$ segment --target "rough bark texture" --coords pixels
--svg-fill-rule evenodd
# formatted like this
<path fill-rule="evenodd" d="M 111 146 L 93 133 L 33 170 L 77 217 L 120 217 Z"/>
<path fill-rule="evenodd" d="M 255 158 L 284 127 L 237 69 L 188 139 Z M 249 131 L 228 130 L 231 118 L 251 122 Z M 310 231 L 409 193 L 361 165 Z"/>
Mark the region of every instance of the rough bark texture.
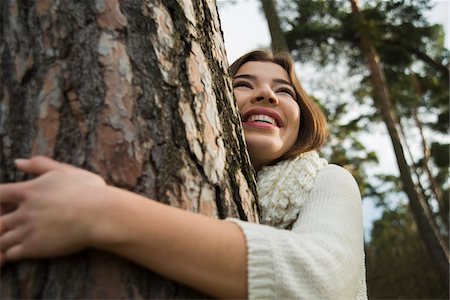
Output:
<path fill-rule="evenodd" d="M 271 47 L 273 51 L 284 51 L 289 52 L 289 50 L 286 39 L 285 35 L 280 25 L 281 23 L 277 12 L 276 5 L 276 0 L 261 0 L 262 7 L 268 24 L 272 42 L 271 43 Z"/>
<path fill-rule="evenodd" d="M 429 209 L 426 200 L 419 195 L 413 182 L 411 172 L 406 160 L 397 127 L 398 121 L 391 104 L 390 96 L 387 85 L 384 73 L 381 66 L 379 56 L 367 35 L 361 29 L 360 33 L 361 49 L 367 61 L 371 74 L 371 78 L 374 90 L 374 94 L 378 107 L 386 125 L 393 145 L 400 172 L 400 176 L 405 191 L 409 199 L 409 204 L 416 221 L 420 235 L 424 241 L 433 260 L 448 290 L 449 270 L 449 249 L 444 240 L 440 235 L 439 230 Z M 358 24 L 363 24 L 362 17 L 358 5 L 357 0 L 351 0 L 352 12 Z"/>
<path fill-rule="evenodd" d="M 27 178 L 14 170 L 13 159 L 41 154 L 88 169 L 101 175 L 111 184 L 132 190 L 167 204 L 216 218 L 232 216 L 257 222 L 254 178 L 242 136 L 239 118 L 232 95 L 220 25 L 214 0 L 139 0 L 134 1 L 100 0 L 93 1 L 41 0 L 30 1 L 2 0 L 1 4 L 2 28 L 0 55 L 2 80 L 0 126 L 1 150 L 1 182 L 19 181 Z M 109 254 L 92 250 L 86 250 L 73 256 L 43 261 L 32 261 L 4 266 L 1 276 L 1 298 L 85 299 L 100 298 L 201 298 L 200 294 L 131 263 Z"/>

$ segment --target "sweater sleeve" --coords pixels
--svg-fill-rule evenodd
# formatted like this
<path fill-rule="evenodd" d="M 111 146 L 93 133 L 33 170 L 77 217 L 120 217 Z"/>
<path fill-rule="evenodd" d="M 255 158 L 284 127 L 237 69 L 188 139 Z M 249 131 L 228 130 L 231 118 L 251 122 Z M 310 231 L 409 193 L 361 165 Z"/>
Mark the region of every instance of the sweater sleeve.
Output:
<path fill-rule="evenodd" d="M 320 170 L 316 177 L 314 186 L 301 208 L 297 221 L 293 225 L 292 230 L 277 229 L 270 226 L 250 223 L 233 219 L 241 228 L 246 238 L 248 258 L 248 295 L 250 299 L 366 299 L 362 215 L 360 194 L 356 183 L 352 176 L 343 168 L 333 165 L 328 165 Z"/>

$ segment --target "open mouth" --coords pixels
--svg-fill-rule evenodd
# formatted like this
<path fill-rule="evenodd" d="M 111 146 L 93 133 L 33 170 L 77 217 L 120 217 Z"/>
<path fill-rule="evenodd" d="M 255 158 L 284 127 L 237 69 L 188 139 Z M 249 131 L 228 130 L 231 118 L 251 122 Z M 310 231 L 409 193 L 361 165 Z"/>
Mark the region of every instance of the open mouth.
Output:
<path fill-rule="evenodd" d="M 272 126 L 280 128 L 284 126 L 283 122 L 279 114 L 275 111 L 271 109 L 263 108 L 255 108 L 248 111 L 242 115 L 242 120 L 244 123 L 257 125 Z"/>
<path fill-rule="evenodd" d="M 275 126 L 279 126 L 278 125 L 275 119 L 269 116 L 260 114 L 256 114 L 248 117 L 248 119 L 243 122 L 256 122 L 270 124 Z"/>

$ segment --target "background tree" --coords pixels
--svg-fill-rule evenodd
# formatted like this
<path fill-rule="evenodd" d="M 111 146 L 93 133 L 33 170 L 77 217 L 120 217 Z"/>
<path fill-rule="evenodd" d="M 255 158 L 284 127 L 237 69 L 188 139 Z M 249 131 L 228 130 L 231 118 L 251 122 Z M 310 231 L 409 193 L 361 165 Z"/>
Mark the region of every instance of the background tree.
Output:
<path fill-rule="evenodd" d="M 277 4 L 275 0 L 260 0 L 261 2 L 262 9 L 267 20 L 268 25 L 271 37 L 271 46 L 272 50 L 277 51 L 289 51 L 288 45 L 283 31 L 281 27 L 281 23 L 278 15 L 277 8 Z"/>
<path fill-rule="evenodd" d="M 444 299 L 448 298 L 448 292 L 433 267 L 433 263 L 430 259 L 426 247 L 420 238 L 417 227 L 411 214 L 407 206 L 401 205 L 392 210 L 387 207 L 386 208 L 381 219 L 374 222 L 370 246 L 366 249 L 367 261 L 367 277 L 368 295 L 370 299 Z"/>
<path fill-rule="evenodd" d="M 404 190 L 408 197 L 411 211 L 415 218 L 420 234 L 426 245 L 433 261 L 441 275 L 443 284 L 448 288 L 449 270 L 449 249 L 432 215 L 429 205 L 418 191 L 413 181 L 410 168 L 406 160 L 399 133 L 397 128 L 399 121 L 391 102 L 391 98 L 383 69 L 380 63 L 380 58 L 368 33 L 365 29 L 365 20 L 362 16 L 357 0 L 351 0 L 352 12 L 356 26 L 360 26 L 355 32 L 359 36 L 361 51 L 367 61 L 371 74 L 370 78 L 372 82 L 374 95 L 374 99 L 380 111 L 389 133 L 394 149 Z"/>
<path fill-rule="evenodd" d="M 13 159 L 41 154 L 84 168 L 99 174 L 111 184 L 137 192 L 170 205 L 218 218 L 232 216 L 257 222 L 254 177 L 242 137 L 240 123 L 232 95 L 220 26 L 214 1 L 57 1 L 9 1 L 1 1 L 2 27 L 0 55 L 2 77 L 0 126 L 1 144 L 1 182 L 19 181 L 27 178 L 14 170 Z M 204 297 L 196 292 L 112 255 L 92 250 L 87 250 L 71 256 L 43 261 L 31 261 L 6 265 L 1 272 L 1 299 L 19 298 L 171 298 Z"/>

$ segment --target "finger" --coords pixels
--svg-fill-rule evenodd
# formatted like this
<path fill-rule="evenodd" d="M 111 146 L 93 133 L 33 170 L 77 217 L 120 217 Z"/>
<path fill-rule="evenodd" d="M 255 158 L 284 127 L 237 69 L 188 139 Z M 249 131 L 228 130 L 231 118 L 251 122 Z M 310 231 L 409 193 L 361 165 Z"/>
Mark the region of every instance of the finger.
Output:
<path fill-rule="evenodd" d="M 23 172 L 35 174 L 39 175 L 53 170 L 63 170 L 71 167 L 70 165 L 58 162 L 50 158 L 42 156 L 37 156 L 30 159 L 16 159 L 15 162 L 17 168 Z"/>
<path fill-rule="evenodd" d="M 21 202 L 24 198 L 24 192 L 25 188 L 28 183 L 29 182 L 17 182 L 19 183 L 14 183 L 0 184 L 0 203 L 4 205 L 6 204 L 9 205 L 16 205 Z M 2 210 L 2 215 L 3 213 L 3 208 Z"/>
<path fill-rule="evenodd" d="M 15 211 L 13 210 L 17 209 L 17 205 L 16 204 L 6 203 L 1 203 L 1 200 L 0 202 L 0 216 L 2 216 L 9 213 Z"/>
<path fill-rule="evenodd" d="M 18 244 L 8 249 L 4 252 L 6 260 L 9 261 L 16 261 L 25 258 L 25 249 L 23 245 L 24 244 Z"/>
<path fill-rule="evenodd" d="M 17 244 L 18 244 L 23 240 L 24 236 L 24 230 L 23 230 L 19 228 L 9 231 L 0 237 L 0 250 L 2 251 L 6 251 L 10 248 Z"/>
<path fill-rule="evenodd" d="M 0 236 L 7 232 L 8 231 L 15 228 L 19 223 L 20 218 L 15 213 L 12 213 L 5 215 L 0 218 Z"/>

